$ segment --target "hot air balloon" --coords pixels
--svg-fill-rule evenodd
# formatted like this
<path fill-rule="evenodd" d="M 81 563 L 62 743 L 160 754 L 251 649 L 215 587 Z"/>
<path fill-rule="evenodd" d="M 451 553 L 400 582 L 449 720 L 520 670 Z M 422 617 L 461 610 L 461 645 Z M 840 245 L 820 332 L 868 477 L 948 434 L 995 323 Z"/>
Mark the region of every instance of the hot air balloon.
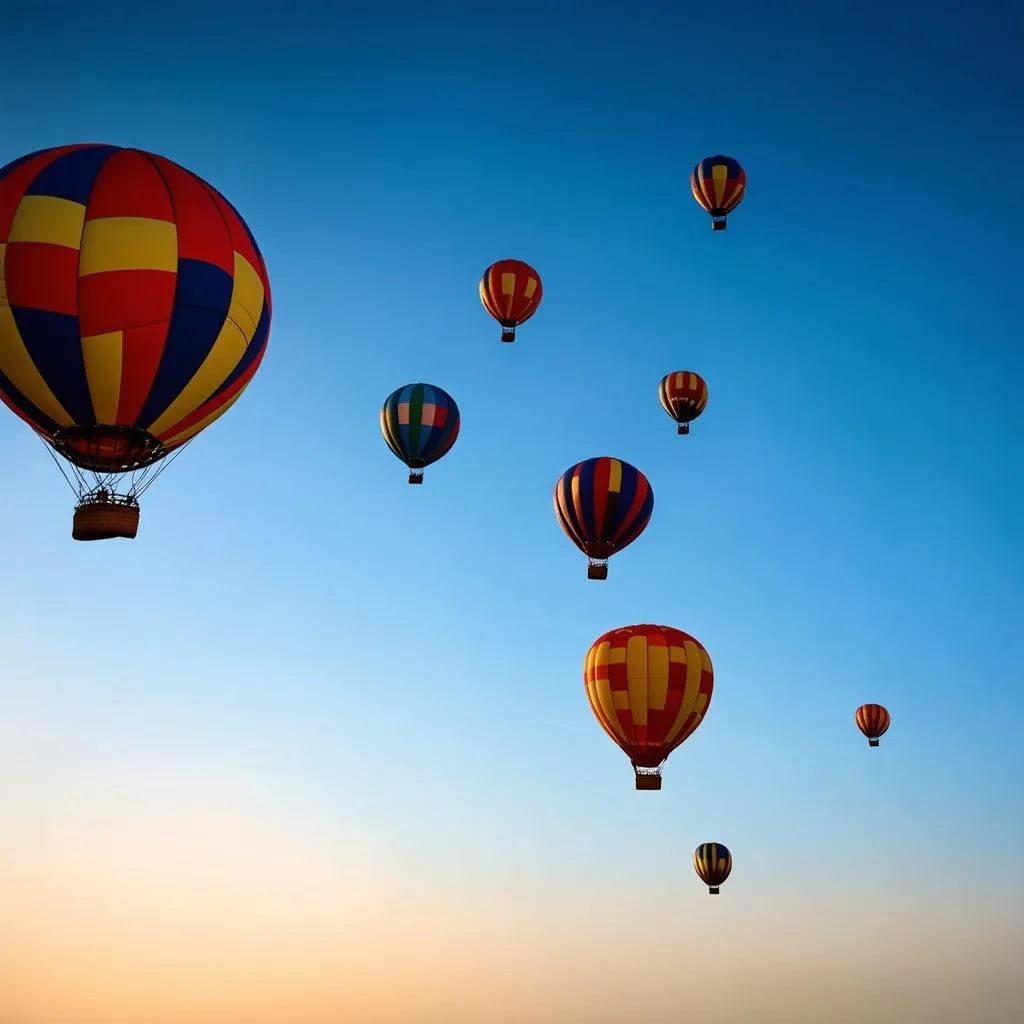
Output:
<path fill-rule="evenodd" d="M 536 312 L 542 297 L 542 286 L 539 273 L 524 262 L 513 259 L 505 259 L 493 263 L 484 273 L 479 284 L 480 299 L 485 309 L 502 327 L 501 342 L 515 342 L 515 328 L 524 323 Z"/>
<path fill-rule="evenodd" d="M 643 624 L 614 629 L 600 636 L 587 652 L 584 667 L 585 688 L 590 705 L 601 726 L 630 759 L 635 771 L 637 791 L 661 789 L 661 766 L 670 753 L 697 729 L 709 708 L 713 689 L 713 670 L 708 651 L 693 637 L 673 627 Z"/>
<path fill-rule="evenodd" d="M 653 491 L 645 475 L 630 464 L 614 458 L 600 457 L 586 460 L 571 467 L 559 478 L 554 490 L 554 508 L 561 527 L 573 543 L 589 558 L 588 578 L 602 580 L 607 578 L 607 559 L 631 543 L 645 530 L 652 513 L 654 501 Z"/>
<path fill-rule="evenodd" d="M 691 371 L 679 371 L 666 375 L 659 384 L 659 397 L 662 407 L 677 423 L 677 434 L 689 434 L 689 424 L 701 414 L 707 405 L 708 397 L 708 390 L 705 382 L 699 374 Z"/>
<path fill-rule="evenodd" d="M 714 842 L 710 842 L 699 845 L 693 854 L 693 862 L 696 873 L 709 888 L 709 894 L 719 894 L 721 885 L 725 882 L 731 873 L 732 865 L 732 857 L 729 850 L 722 844 Z"/>
<path fill-rule="evenodd" d="M 691 176 L 691 189 L 696 200 L 712 217 L 714 231 L 726 230 L 726 216 L 740 204 L 744 196 L 746 177 L 743 169 L 735 159 L 719 155 L 706 158 L 696 165 Z"/>
<path fill-rule="evenodd" d="M 877 704 L 866 704 L 859 707 L 855 713 L 855 722 L 862 733 L 868 738 L 870 747 L 879 747 L 879 739 L 887 730 L 891 723 L 890 715 L 886 708 Z"/>
<path fill-rule="evenodd" d="M 454 399 L 440 387 L 424 383 L 414 383 L 397 389 L 386 399 L 380 414 L 381 428 L 387 447 L 410 468 L 408 480 L 409 484 L 422 484 L 423 468 L 437 461 L 451 449 L 457 439 L 460 427 L 460 414 Z"/>
<path fill-rule="evenodd" d="M 140 150 L 100 144 L 78 144 L 37 151 L 0 168 L 0 399 L 50 446 L 78 498 L 71 535 L 78 541 L 137 536 L 140 496 L 167 464 L 164 460 L 220 416 L 239 398 L 260 365 L 267 345 L 271 316 L 270 289 L 263 258 L 246 224 L 227 200 L 205 181 L 167 159 Z"/>

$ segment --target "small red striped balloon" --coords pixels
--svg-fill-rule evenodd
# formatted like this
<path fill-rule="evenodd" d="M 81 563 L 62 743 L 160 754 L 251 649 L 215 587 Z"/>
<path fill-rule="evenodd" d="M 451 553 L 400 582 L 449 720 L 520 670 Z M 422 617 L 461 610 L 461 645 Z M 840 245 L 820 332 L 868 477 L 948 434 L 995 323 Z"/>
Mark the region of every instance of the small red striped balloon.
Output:
<path fill-rule="evenodd" d="M 888 729 L 891 723 L 891 717 L 886 708 L 878 704 L 864 704 L 855 711 L 855 722 L 862 733 L 868 738 L 869 746 L 874 747 L 879 746 L 879 739 Z"/>
<path fill-rule="evenodd" d="M 677 371 L 664 376 L 659 385 L 659 400 L 664 410 L 677 424 L 677 433 L 681 435 L 689 433 L 689 424 L 704 411 L 708 400 L 708 391 L 706 383 L 700 375 L 692 371 Z"/>

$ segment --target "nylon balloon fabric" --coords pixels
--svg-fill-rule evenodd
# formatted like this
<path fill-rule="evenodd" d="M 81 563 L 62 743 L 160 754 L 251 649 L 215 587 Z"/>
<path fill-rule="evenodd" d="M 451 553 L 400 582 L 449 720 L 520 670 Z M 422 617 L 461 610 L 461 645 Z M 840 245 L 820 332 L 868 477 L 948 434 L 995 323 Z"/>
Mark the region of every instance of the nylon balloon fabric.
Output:
<path fill-rule="evenodd" d="M 460 414 L 455 400 L 443 389 L 427 383 L 413 383 L 397 389 L 385 400 L 380 416 L 382 434 L 389 449 L 410 468 L 421 468 L 436 462 L 451 449 L 457 439 L 460 427 Z"/>
<path fill-rule="evenodd" d="M 653 512 L 654 492 L 644 474 L 627 462 L 609 457 L 599 457 L 586 460 L 571 467 L 559 478 L 554 491 L 554 508 L 562 529 L 577 547 L 591 558 L 605 559 L 632 543 L 645 529 Z"/>
<path fill-rule="evenodd" d="M 64 431 L 71 440 L 61 450 L 69 459 L 98 470 L 123 471 L 125 452 L 115 442 L 94 444 L 96 431 L 106 426 L 144 432 L 149 446 L 141 460 L 135 447 L 135 466 L 143 465 L 184 444 L 225 412 L 238 399 L 259 367 L 268 343 L 271 318 L 270 286 L 263 257 L 248 227 L 233 206 L 213 186 L 171 161 L 147 152 L 110 145 L 84 144 L 46 149 L 20 158 L 0 170 L 0 398 L 50 443 Z"/>
<path fill-rule="evenodd" d="M 584 683 L 590 707 L 604 730 L 628 756 L 635 767 L 655 769 L 699 727 L 709 707 L 713 690 L 713 667 L 707 650 L 692 636 L 674 627 L 643 624 L 613 629 L 597 639 L 587 652 L 584 665 Z"/>
<path fill-rule="evenodd" d="M 728 878 L 732 869 L 732 857 L 730 851 L 722 843 L 710 842 L 699 845 L 693 854 L 693 862 L 696 873 L 709 888 L 712 893 L 717 893 L 719 888 Z"/>

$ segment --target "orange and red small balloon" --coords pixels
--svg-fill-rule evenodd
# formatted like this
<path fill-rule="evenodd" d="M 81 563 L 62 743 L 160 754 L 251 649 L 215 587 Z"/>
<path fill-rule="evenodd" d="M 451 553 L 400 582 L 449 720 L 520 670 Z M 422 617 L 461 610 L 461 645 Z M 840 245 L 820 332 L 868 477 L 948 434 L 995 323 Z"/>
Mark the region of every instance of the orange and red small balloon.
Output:
<path fill-rule="evenodd" d="M 891 717 L 886 708 L 878 704 L 864 704 L 855 711 L 855 722 L 862 733 L 868 738 L 869 746 L 874 747 L 879 746 L 879 739 L 888 729 L 891 723 Z"/>

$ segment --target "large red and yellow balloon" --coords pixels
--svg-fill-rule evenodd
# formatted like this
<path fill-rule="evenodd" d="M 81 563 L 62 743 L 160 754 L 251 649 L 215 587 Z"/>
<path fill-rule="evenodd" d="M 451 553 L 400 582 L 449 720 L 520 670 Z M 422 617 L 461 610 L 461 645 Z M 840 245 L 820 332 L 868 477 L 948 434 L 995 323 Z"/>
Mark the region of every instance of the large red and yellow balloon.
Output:
<path fill-rule="evenodd" d="M 694 637 L 674 627 L 642 624 L 611 630 L 597 639 L 587 652 L 584 667 L 585 690 L 593 713 L 612 740 L 627 754 L 635 770 L 637 790 L 661 789 L 661 767 L 666 758 L 699 727 L 709 707 L 713 690 L 713 667 L 707 650 Z"/>
<path fill-rule="evenodd" d="M 501 342 L 514 342 L 516 327 L 526 322 L 536 311 L 540 303 L 543 291 L 540 276 L 530 265 L 516 259 L 505 259 L 496 262 L 486 269 L 479 283 L 480 299 L 485 309 L 502 327 Z"/>
<path fill-rule="evenodd" d="M 15 160 L 0 171 L 0 399 L 72 465 L 79 501 L 73 533 L 77 540 L 136 535 L 139 494 L 153 479 L 150 469 L 217 419 L 239 398 L 261 363 L 269 336 L 272 303 L 265 264 L 251 232 L 232 205 L 208 183 L 168 159 L 138 150 L 96 143 L 46 149 Z"/>

